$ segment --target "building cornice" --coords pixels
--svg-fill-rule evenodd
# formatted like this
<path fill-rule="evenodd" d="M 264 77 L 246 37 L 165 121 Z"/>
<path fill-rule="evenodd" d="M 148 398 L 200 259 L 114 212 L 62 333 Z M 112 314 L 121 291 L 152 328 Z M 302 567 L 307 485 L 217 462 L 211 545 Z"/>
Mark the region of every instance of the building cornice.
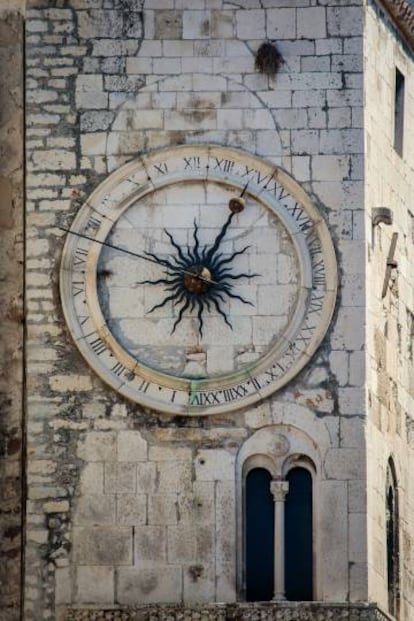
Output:
<path fill-rule="evenodd" d="M 414 4 L 408 0 L 380 0 L 380 2 L 387 11 L 395 25 L 402 35 L 412 50 L 414 51 Z"/>

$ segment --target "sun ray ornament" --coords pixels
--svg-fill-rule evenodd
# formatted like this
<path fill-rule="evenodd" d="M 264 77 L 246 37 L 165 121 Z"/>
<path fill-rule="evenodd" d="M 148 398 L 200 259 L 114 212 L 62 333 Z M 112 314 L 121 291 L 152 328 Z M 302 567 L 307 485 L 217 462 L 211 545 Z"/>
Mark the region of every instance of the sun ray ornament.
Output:
<path fill-rule="evenodd" d="M 178 316 L 172 327 L 171 334 L 173 334 L 187 311 L 192 312 L 197 311 L 198 332 L 201 339 L 203 335 L 203 318 L 205 311 L 209 312 L 213 306 L 231 330 L 232 325 L 223 307 L 227 298 L 237 299 L 244 304 L 253 305 L 250 301 L 232 291 L 236 280 L 255 278 L 260 275 L 256 273 L 248 274 L 243 272 L 235 273 L 228 266 L 236 256 L 244 254 L 251 246 L 248 245 L 237 251 L 227 254 L 219 252 L 221 244 L 235 216 L 243 210 L 245 206 L 244 195 L 247 189 L 247 183 L 240 195 L 229 200 L 229 215 L 212 244 L 201 247 L 198 235 L 198 225 L 194 219 L 193 238 L 193 243 L 183 248 L 175 240 L 172 234 L 167 229 L 163 230 L 177 254 L 169 259 L 164 259 L 151 252 L 145 252 L 146 256 L 163 266 L 165 270 L 164 278 L 140 281 L 136 284 L 160 285 L 164 283 L 166 295 L 163 300 L 148 310 L 149 314 L 171 302 L 179 309 Z"/>

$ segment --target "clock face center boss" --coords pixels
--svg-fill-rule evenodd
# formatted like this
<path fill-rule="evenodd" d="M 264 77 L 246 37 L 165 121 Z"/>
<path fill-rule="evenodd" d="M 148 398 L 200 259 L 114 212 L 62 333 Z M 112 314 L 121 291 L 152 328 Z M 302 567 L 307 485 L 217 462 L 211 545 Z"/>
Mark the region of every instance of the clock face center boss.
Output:
<path fill-rule="evenodd" d="M 243 151 L 212 145 L 192 145 L 155 151 L 118 169 L 99 186 L 80 209 L 66 235 L 60 274 L 62 304 L 67 325 L 79 350 L 97 374 L 116 391 L 141 405 L 173 414 L 194 415 L 218 413 L 248 406 L 282 387 L 306 365 L 323 338 L 331 318 L 336 298 L 337 276 L 334 250 L 325 222 L 302 188 L 280 168 Z"/>

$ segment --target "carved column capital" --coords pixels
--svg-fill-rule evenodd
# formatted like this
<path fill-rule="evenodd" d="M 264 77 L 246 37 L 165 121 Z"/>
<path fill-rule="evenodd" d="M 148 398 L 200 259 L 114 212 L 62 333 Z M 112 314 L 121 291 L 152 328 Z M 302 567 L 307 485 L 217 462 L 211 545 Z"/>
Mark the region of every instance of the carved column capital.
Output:
<path fill-rule="evenodd" d="M 285 497 L 289 490 L 289 485 L 288 481 L 280 480 L 272 480 L 270 486 L 270 490 L 272 494 L 273 498 L 275 502 L 284 502 Z"/>

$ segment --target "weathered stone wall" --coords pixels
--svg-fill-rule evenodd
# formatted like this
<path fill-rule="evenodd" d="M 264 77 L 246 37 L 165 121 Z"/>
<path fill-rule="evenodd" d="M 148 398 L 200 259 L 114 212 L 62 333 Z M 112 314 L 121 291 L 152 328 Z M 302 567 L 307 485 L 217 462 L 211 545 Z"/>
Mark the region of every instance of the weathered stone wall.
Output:
<path fill-rule="evenodd" d="M 366 148 L 366 229 L 373 232 L 368 247 L 368 350 L 368 404 L 369 422 L 367 430 L 368 463 L 369 587 L 371 598 L 387 609 L 385 507 L 386 471 L 389 458 L 393 459 L 396 468 L 399 497 L 401 620 L 414 618 L 414 581 L 413 569 L 414 523 L 413 488 L 414 450 L 413 436 L 414 388 L 413 338 L 414 334 L 413 266 L 414 256 L 414 210 L 412 205 L 414 162 L 413 55 L 398 36 L 387 18 L 382 17 L 374 3 L 367 11 L 365 44 Z M 403 157 L 393 149 L 394 127 L 395 67 L 405 75 L 405 113 Z M 372 229 L 372 208 L 383 206 L 392 208 L 394 219 L 392 226 L 381 224 Z M 382 298 L 383 283 L 386 276 L 387 258 L 393 233 L 399 234 L 394 258 L 398 266 L 392 268 L 386 295 Z"/>
<path fill-rule="evenodd" d="M 52 619 L 67 606 L 113 606 L 163 602 L 233 602 L 239 597 L 237 564 L 241 513 L 240 454 L 264 432 L 288 437 L 286 461 L 293 450 L 310 450 L 315 467 L 315 598 L 324 601 L 367 600 L 364 420 L 364 319 L 365 253 L 363 204 L 362 51 L 363 10 L 361 1 L 328 1 L 316 6 L 309 0 L 255 2 L 226 3 L 220 0 L 196 1 L 187 10 L 181 1 L 70 0 L 61 8 L 36 0 L 27 12 L 27 183 L 28 423 L 28 482 L 25 619 Z M 58 274 L 63 238 L 57 225 L 69 226 L 86 196 L 109 172 L 148 149 L 191 142 L 210 142 L 241 147 L 281 165 L 302 184 L 329 223 L 337 252 L 341 281 L 337 310 L 329 333 L 310 366 L 277 395 L 252 408 L 235 413 L 203 419 L 174 418 L 149 412 L 116 396 L 88 369 L 65 328 L 58 290 Z M 255 52 L 266 38 L 275 39 L 286 63 L 275 80 L 259 73 L 254 68 Z"/>
<path fill-rule="evenodd" d="M 0 388 L 0 599 L 1 618 L 5 621 L 19 618 L 21 589 L 22 507 L 22 467 L 23 389 L 23 270 L 24 248 L 23 217 L 23 165 L 23 18 L 20 14 L 4 12 L 0 4 L 0 195 L 1 199 L 0 218 Z"/>

